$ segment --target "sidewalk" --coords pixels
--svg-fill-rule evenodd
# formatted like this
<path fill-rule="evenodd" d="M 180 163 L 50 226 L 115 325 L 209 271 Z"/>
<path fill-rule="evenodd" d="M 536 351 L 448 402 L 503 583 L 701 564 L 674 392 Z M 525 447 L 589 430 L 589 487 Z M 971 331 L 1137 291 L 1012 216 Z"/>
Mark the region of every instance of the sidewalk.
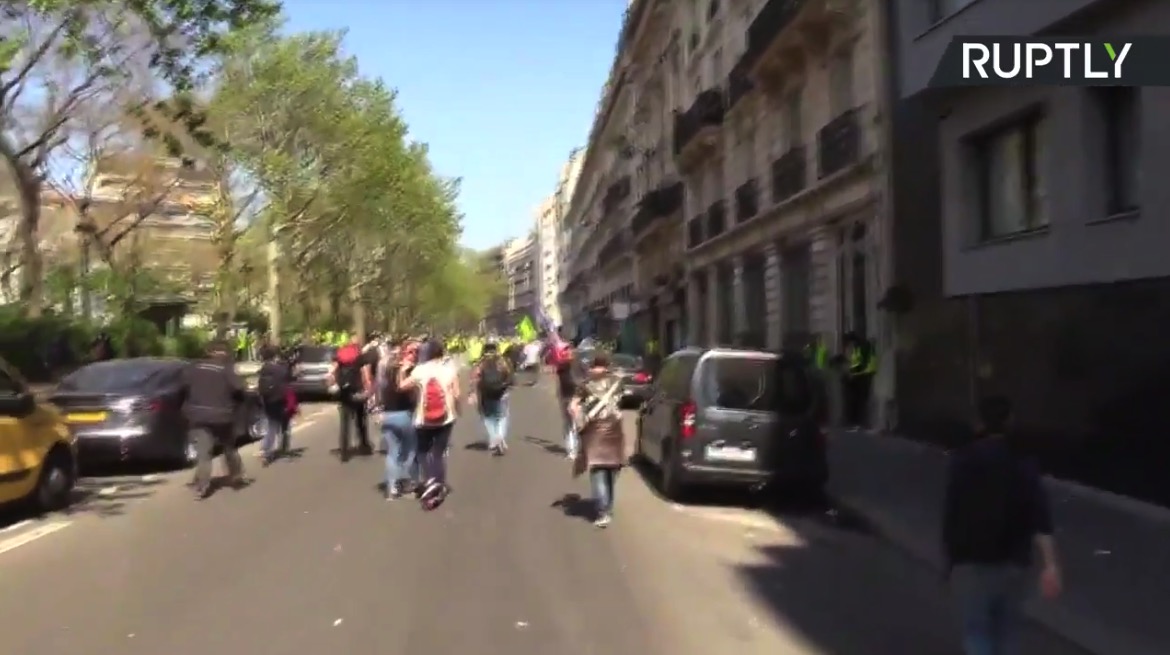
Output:
<path fill-rule="evenodd" d="M 1165 614 L 1170 605 L 1170 510 L 1059 480 L 1047 479 L 1065 577 L 1065 594 L 1055 602 L 1034 601 L 1028 608 L 1030 616 L 1055 632 L 1098 655 L 1164 655 L 1170 651 L 1170 623 Z M 917 442 L 869 433 L 834 433 L 830 447 L 831 480 L 827 491 L 842 507 L 859 515 L 889 540 L 930 565 L 941 569 L 940 518 L 947 456 L 944 451 Z"/>

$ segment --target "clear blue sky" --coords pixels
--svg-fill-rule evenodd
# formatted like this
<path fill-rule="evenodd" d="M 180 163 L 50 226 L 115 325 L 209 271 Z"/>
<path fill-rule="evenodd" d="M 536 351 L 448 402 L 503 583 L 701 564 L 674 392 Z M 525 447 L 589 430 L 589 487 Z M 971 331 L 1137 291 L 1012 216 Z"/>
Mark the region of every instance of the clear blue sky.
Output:
<path fill-rule="evenodd" d="M 415 139 L 429 143 L 433 162 L 441 174 L 463 178 L 461 209 L 465 214 L 463 244 L 473 248 L 487 248 L 531 229 L 534 207 L 555 188 L 557 173 L 572 148 L 585 143 L 600 90 L 609 71 L 626 0 L 285 0 L 290 30 L 348 29 L 347 45 L 367 76 L 377 76 L 399 91 L 399 104 Z"/>

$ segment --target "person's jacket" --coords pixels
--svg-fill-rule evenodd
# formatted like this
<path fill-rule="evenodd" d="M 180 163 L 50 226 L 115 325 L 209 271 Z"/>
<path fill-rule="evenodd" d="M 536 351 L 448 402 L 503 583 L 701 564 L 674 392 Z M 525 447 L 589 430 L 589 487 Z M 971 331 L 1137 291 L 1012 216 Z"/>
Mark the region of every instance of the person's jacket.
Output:
<path fill-rule="evenodd" d="M 244 393 L 244 383 L 235 371 L 232 359 L 227 355 L 219 357 L 191 362 L 184 370 L 183 379 L 186 393 L 183 408 L 184 415 L 191 426 L 202 427 L 214 427 L 229 426 L 234 423 L 236 406 L 242 401 Z"/>

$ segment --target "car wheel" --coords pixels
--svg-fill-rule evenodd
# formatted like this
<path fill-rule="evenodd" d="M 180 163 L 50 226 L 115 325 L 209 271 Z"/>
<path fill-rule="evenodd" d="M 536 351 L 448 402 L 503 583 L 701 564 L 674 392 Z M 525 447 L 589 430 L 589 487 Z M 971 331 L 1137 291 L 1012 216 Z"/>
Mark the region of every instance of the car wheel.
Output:
<path fill-rule="evenodd" d="M 681 501 L 684 497 L 686 489 L 679 477 L 678 465 L 676 463 L 676 456 L 671 450 L 671 446 L 667 446 L 659 474 L 660 490 L 665 498 L 676 502 Z"/>
<path fill-rule="evenodd" d="M 632 462 L 636 465 L 643 465 L 646 461 L 643 449 L 643 434 L 641 417 L 636 418 L 634 441 L 631 457 Z"/>
<path fill-rule="evenodd" d="M 68 505 L 77 480 L 76 469 L 71 455 L 62 449 L 58 449 L 50 452 L 42 467 L 40 476 L 34 491 L 33 500 L 36 510 L 40 512 L 47 512 L 62 509 Z"/>

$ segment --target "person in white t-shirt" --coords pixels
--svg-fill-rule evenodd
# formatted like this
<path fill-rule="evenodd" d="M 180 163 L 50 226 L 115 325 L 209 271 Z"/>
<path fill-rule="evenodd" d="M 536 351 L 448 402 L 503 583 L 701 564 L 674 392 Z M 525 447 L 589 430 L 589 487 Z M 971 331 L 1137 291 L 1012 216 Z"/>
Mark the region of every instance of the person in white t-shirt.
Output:
<path fill-rule="evenodd" d="M 458 416 L 460 392 L 457 370 L 446 362 L 442 345 L 432 341 L 428 360 L 410 369 L 410 374 L 399 373 L 398 387 L 403 391 L 415 390 L 417 401 L 414 419 L 418 447 L 417 451 L 424 483 L 420 488 L 419 497 L 425 508 L 433 509 L 443 501 L 449 491 L 446 472 L 446 454 L 455 422 Z M 408 369 L 405 365 L 400 371 Z"/>

